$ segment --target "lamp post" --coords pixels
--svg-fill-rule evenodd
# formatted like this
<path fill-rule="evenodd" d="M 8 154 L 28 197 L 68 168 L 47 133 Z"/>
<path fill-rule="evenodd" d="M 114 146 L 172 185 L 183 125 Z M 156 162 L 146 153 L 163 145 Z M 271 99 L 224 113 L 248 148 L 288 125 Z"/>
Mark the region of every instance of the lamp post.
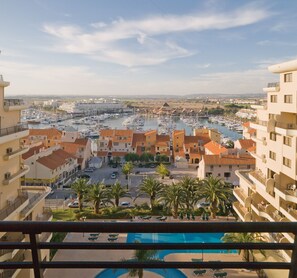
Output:
<path fill-rule="evenodd" d="M 81 219 L 84 223 L 86 219 L 86 216 L 82 216 L 84 217 L 81 217 Z M 83 238 L 84 236 L 84 231 L 83 233 Z"/>
<path fill-rule="evenodd" d="M 202 262 L 204 259 L 204 249 L 202 249 Z M 203 242 L 202 242 L 203 244 L 205 243 Z"/>

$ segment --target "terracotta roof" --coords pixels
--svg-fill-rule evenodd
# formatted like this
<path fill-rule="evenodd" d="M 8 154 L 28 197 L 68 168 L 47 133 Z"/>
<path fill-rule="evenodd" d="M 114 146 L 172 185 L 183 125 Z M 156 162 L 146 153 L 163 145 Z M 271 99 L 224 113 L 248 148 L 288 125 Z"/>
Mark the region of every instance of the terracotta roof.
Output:
<path fill-rule="evenodd" d="M 214 155 L 222 153 L 227 152 L 227 149 L 221 145 L 217 143 L 214 141 L 211 141 L 203 146 L 208 150 Z"/>
<path fill-rule="evenodd" d="M 145 136 L 155 133 L 157 133 L 157 131 L 155 130 L 151 130 L 146 132 L 145 131 Z"/>
<path fill-rule="evenodd" d="M 255 145 L 254 141 L 251 139 L 240 139 L 238 140 L 241 147 L 241 148 L 246 150 Z"/>
<path fill-rule="evenodd" d="M 168 142 L 164 142 L 160 141 L 162 142 L 156 142 L 155 146 L 168 146 L 169 144 L 169 140 Z"/>
<path fill-rule="evenodd" d="M 178 135 L 179 135 L 183 134 L 184 136 L 185 132 L 184 130 L 174 130 L 173 132 L 173 136 Z"/>
<path fill-rule="evenodd" d="M 112 140 L 109 140 L 108 144 L 108 148 L 112 148 Z"/>
<path fill-rule="evenodd" d="M 36 136 L 40 135 L 47 136 L 49 138 L 56 137 L 54 136 L 61 138 L 62 134 L 63 133 L 59 130 L 54 128 L 51 128 L 47 129 L 29 129 L 29 136 Z"/>
<path fill-rule="evenodd" d="M 198 146 L 198 140 L 199 140 L 198 136 L 185 136 L 185 138 L 184 143 L 187 144 L 197 144 Z"/>
<path fill-rule="evenodd" d="M 53 170 L 67 163 L 69 158 L 75 159 L 75 157 L 68 153 L 60 149 L 59 150 L 53 151 L 53 153 L 47 156 L 42 157 L 37 160 L 37 162 L 43 165 L 48 168 Z"/>
<path fill-rule="evenodd" d="M 247 149 L 247 151 L 252 152 L 254 152 L 256 149 L 256 145 L 253 146 Z"/>
<path fill-rule="evenodd" d="M 145 143 L 145 133 L 135 133 L 133 134 L 132 143 L 132 147 L 136 147 L 138 144 Z"/>
<path fill-rule="evenodd" d="M 126 155 L 127 154 L 129 153 L 127 152 L 118 152 L 114 151 L 112 152 L 111 152 L 113 157 L 120 156 L 118 157 L 122 157 Z"/>
<path fill-rule="evenodd" d="M 248 131 L 249 134 L 253 134 L 256 133 L 256 129 L 252 128 L 251 127 Z"/>
<path fill-rule="evenodd" d="M 97 156 L 99 157 L 103 157 L 107 156 L 108 152 L 109 151 L 97 151 Z"/>
<path fill-rule="evenodd" d="M 74 143 L 80 145 L 86 146 L 88 144 L 89 140 L 88 138 L 77 138 Z"/>
<path fill-rule="evenodd" d="M 157 135 L 156 140 L 157 143 L 165 142 L 167 142 L 165 143 L 170 142 L 170 136 L 168 135 Z"/>
<path fill-rule="evenodd" d="M 205 165 L 255 165 L 255 160 L 251 155 L 247 154 L 243 155 L 240 155 L 239 157 L 236 155 L 221 155 L 223 156 L 217 155 L 203 155 L 203 158 Z"/>
<path fill-rule="evenodd" d="M 109 137 L 113 136 L 114 130 L 112 129 L 102 129 L 104 130 L 100 130 L 100 136 L 105 137 Z"/>
<path fill-rule="evenodd" d="M 35 154 L 39 153 L 45 146 L 43 145 L 45 144 L 41 144 L 41 145 L 30 148 L 27 153 L 22 154 L 22 159 L 26 160 L 27 159 Z"/>
<path fill-rule="evenodd" d="M 249 126 L 250 128 L 250 122 L 246 122 L 241 125 L 248 128 Z"/>

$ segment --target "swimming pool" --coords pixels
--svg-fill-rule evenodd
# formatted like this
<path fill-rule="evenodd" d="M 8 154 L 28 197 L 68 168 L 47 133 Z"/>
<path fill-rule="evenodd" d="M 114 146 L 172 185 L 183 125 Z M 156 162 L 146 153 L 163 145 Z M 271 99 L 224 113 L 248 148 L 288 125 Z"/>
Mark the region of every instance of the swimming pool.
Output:
<path fill-rule="evenodd" d="M 153 272 L 158 274 L 165 278 L 173 278 L 171 277 L 178 278 L 186 278 L 187 276 L 177 269 L 144 269 L 149 272 Z M 104 270 L 95 276 L 95 278 L 115 278 L 120 276 L 128 272 L 128 270 L 126 269 L 119 269 L 115 270 L 111 269 L 106 269 Z"/>
<path fill-rule="evenodd" d="M 129 233 L 127 237 L 127 243 L 131 243 L 135 241 L 139 241 L 142 243 L 203 243 L 218 243 L 222 242 L 221 239 L 224 235 L 224 233 Z M 166 255 L 173 253 L 202 253 L 202 250 L 160 250 L 157 255 L 162 260 Z M 237 250 L 203 250 L 203 253 L 235 253 Z"/>

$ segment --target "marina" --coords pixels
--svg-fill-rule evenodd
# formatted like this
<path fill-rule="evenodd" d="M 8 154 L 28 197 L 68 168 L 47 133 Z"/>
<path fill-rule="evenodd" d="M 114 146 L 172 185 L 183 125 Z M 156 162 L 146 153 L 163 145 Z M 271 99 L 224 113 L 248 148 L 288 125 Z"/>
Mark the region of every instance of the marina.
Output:
<path fill-rule="evenodd" d="M 27 122 L 30 128 L 40 129 L 53 127 L 58 129 L 63 130 L 67 127 L 72 127 L 80 132 L 83 137 L 98 138 L 98 131 L 102 129 L 132 129 L 141 132 L 158 129 L 158 134 L 171 134 L 173 130 L 180 130 L 184 129 L 187 135 L 192 135 L 194 129 L 204 128 L 210 128 L 217 129 L 222 135 L 222 142 L 230 140 L 236 140 L 242 138 L 242 128 L 241 123 L 236 122 L 220 117 L 211 117 L 208 119 L 189 116 L 180 117 L 176 116 L 145 117 L 138 114 L 129 115 L 124 113 L 122 114 L 106 114 L 77 118 L 71 118 L 67 115 L 61 116 L 55 116 L 46 114 L 46 112 L 42 112 L 30 109 L 29 111 L 25 110 L 22 117 L 22 122 Z"/>

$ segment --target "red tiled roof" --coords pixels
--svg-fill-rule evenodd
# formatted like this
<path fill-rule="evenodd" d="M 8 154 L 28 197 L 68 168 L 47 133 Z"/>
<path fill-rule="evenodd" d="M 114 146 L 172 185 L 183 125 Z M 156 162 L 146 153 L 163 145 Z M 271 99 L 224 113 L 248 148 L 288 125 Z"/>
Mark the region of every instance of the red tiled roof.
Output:
<path fill-rule="evenodd" d="M 227 150 L 226 148 L 219 144 L 214 141 L 210 141 L 210 142 L 204 145 L 205 149 L 209 150 L 211 153 L 215 155 L 218 154 L 226 152 Z"/>
<path fill-rule="evenodd" d="M 138 144 L 145 143 L 145 133 L 135 133 L 133 134 L 132 143 L 132 147 L 134 147 L 135 148 Z"/>
<path fill-rule="evenodd" d="M 27 152 L 23 154 L 22 155 L 22 159 L 26 160 L 27 159 L 35 154 L 39 153 L 41 150 L 42 149 L 45 147 L 44 144 L 43 144 L 36 146 L 29 149 L 28 152 Z"/>
<path fill-rule="evenodd" d="M 99 157 L 103 157 L 107 156 L 108 152 L 109 151 L 97 151 L 97 156 Z"/>
<path fill-rule="evenodd" d="M 48 168 L 53 170 L 67 163 L 67 160 L 70 158 L 75 159 L 75 157 L 68 153 L 60 149 L 59 150 L 53 151 L 53 153 L 47 156 L 42 157 L 37 160 L 37 162 L 43 165 Z"/>
<path fill-rule="evenodd" d="M 249 126 L 250 128 L 250 122 L 246 122 L 241 125 L 248 128 Z"/>
<path fill-rule="evenodd" d="M 238 140 L 241 147 L 241 148 L 246 150 L 255 145 L 254 141 L 251 139 L 240 139 Z"/>
<path fill-rule="evenodd" d="M 217 155 L 203 155 L 203 158 L 205 165 L 255 165 L 255 160 L 251 155 L 247 154 L 243 155 L 240 155 L 239 157 L 236 155 L 221 155 L 223 156 Z"/>
<path fill-rule="evenodd" d="M 62 134 L 63 133 L 59 130 L 54 128 L 50 128 L 48 129 L 29 129 L 29 136 L 36 136 L 40 135 L 47 136 L 47 138 L 51 138 L 57 136 L 55 137 L 61 138 Z"/>

